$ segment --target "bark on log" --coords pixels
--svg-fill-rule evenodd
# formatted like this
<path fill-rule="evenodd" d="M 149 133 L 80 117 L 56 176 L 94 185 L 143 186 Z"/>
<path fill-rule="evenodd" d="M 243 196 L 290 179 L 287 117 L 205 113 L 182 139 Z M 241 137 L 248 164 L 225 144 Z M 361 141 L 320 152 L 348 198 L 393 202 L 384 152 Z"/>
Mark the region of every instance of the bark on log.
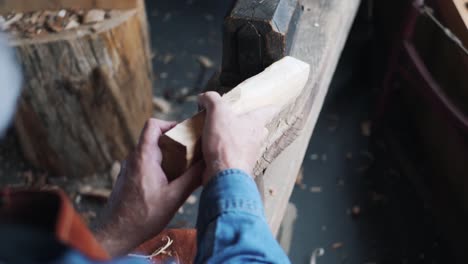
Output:
<path fill-rule="evenodd" d="M 107 169 L 113 161 L 123 159 L 136 142 L 140 131 L 144 123 L 151 115 L 152 82 L 151 77 L 152 70 L 148 53 L 148 37 L 146 20 L 142 18 L 144 10 L 140 8 L 124 11 L 121 16 L 90 26 L 82 26 L 76 29 L 31 39 L 12 40 L 11 45 L 15 47 L 23 68 L 25 80 L 23 93 L 15 122 L 16 128 L 24 154 L 34 165 L 47 169 L 56 174 L 73 176 L 84 175 Z"/>
<path fill-rule="evenodd" d="M 269 134 L 264 146 L 264 151 L 262 157 L 257 163 L 254 174 L 261 175 L 263 171 L 272 160 L 297 137 L 294 127 L 298 120 L 302 119 L 302 112 L 296 110 L 296 102 L 301 95 L 306 95 L 304 87 L 308 79 L 310 69 L 308 64 L 291 57 L 286 57 L 267 68 L 261 73 L 245 81 L 223 96 L 223 100 L 229 103 L 235 114 L 243 114 L 259 108 L 270 106 L 278 107 L 279 111 L 267 126 Z M 204 112 L 200 112 L 190 119 L 186 120 L 169 131 L 160 139 L 160 144 L 163 155 L 162 167 L 170 180 L 179 176 L 195 162 L 201 159 L 201 151 L 199 146 L 204 120 Z"/>

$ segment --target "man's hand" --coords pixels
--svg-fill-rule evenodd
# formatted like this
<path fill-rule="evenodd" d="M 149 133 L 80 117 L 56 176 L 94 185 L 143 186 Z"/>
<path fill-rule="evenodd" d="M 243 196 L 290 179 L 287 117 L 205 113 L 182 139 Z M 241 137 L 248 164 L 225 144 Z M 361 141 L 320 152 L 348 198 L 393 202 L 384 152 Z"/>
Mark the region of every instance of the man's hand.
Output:
<path fill-rule="evenodd" d="M 202 146 L 206 169 L 203 175 L 203 186 L 220 171 L 231 168 L 236 169 L 240 169 L 252 175 L 252 173 L 257 161 L 263 152 L 262 145 L 268 133 L 266 127 L 267 123 L 278 110 L 272 107 L 268 107 L 253 111 L 243 115 L 236 115 L 228 104 L 224 102 L 218 93 L 214 92 L 208 92 L 199 96 L 199 102 L 206 110 L 206 116 L 202 140 Z"/>
<path fill-rule="evenodd" d="M 168 122 L 154 119 L 150 119 L 145 126 L 136 149 L 123 164 L 122 168 L 112 193 L 103 223 L 96 235 L 97 239 L 112 256 L 126 254 L 143 242 L 155 236 L 161 232 L 188 197 L 201 183 L 201 174 L 203 169 L 201 163 L 197 164 L 175 180 L 169 183 L 166 176 L 161 167 L 162 154 L 158 144 L 159 139 L 162 134 L 173 127 L 175 123 Z"/>

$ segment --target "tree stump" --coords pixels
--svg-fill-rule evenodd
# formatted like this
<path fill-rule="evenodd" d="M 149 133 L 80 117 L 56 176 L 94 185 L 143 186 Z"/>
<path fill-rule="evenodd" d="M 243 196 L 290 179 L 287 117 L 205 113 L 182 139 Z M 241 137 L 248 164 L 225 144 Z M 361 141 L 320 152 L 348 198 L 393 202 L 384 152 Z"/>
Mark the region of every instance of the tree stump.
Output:
<path fill-rule="evenodd" d="M 25 157 L 35 166 L 46 169 L 56 175 L 65 175 L 74 177 L 87 175 L 108 169 L 114 160 L 122 160 L 137 141 L 139 133 L 145 122 L 152 114 L 152 68 L 149 56 L 149 42 L 144 9 L 140 6 L 130 10 L 119 11 L 119 15 L 93 25 L 82 25 L 75 29 L 28 39 L 11 39 L 11 45 L 15 47 L 23 68 L 24 78 L 24 89 L 18 108 L 15 125 Z"/>

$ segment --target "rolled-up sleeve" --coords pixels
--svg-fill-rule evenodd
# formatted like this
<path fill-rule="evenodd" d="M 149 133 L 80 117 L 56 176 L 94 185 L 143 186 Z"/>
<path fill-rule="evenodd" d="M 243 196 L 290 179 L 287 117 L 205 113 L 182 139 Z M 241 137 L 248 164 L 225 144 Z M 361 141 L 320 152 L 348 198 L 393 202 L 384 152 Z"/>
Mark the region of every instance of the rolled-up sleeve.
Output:
<path fill-rule="evenodd" d="M 289 263 L 288 258 L 273 236 L 265 219 L 261 198 L 255 183 L 251 176 L 242 171 L 234 169 L 230 169 L 221 172 L 208 183 L 202 192 L 197 222 L 198 238 L 198 251 L 195 263 L 242 263 L 246 262 L 253 263 Z"/>

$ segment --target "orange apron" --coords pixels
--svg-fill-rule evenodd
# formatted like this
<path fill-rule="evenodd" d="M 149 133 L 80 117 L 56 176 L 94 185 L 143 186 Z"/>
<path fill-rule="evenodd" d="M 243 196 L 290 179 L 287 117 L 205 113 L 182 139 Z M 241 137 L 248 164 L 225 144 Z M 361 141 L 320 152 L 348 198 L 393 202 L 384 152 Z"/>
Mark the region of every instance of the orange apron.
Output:
<path fill-rule="evenodd" d="M 64 192 L 60 190 L 37 191 L 31 190 L 14 191 L 9 189 L 0 191 L 0 222 L 7 224 L 18 224 L 36 228 L 42 230 L 55 234 L 56 239 L 66 245 L 79 251 L 90 259 L 98 261 L 109 260 L 110 256 L 100 245 L 79 215 L 75 210 L 72 204 Z M 138 254 L 150 255 L 156 250 L 164 246 L 168 237 L 174 242 L 162 253 L 152 258 L 153 263 L 160 263 L 166 260 L 176 261 L 178 263 L 192 263 L 196 253 L 196 231 L 193 229 L 170 229 L 164 231 L 156 237 L 146 242 L 135 250 Z"/>

